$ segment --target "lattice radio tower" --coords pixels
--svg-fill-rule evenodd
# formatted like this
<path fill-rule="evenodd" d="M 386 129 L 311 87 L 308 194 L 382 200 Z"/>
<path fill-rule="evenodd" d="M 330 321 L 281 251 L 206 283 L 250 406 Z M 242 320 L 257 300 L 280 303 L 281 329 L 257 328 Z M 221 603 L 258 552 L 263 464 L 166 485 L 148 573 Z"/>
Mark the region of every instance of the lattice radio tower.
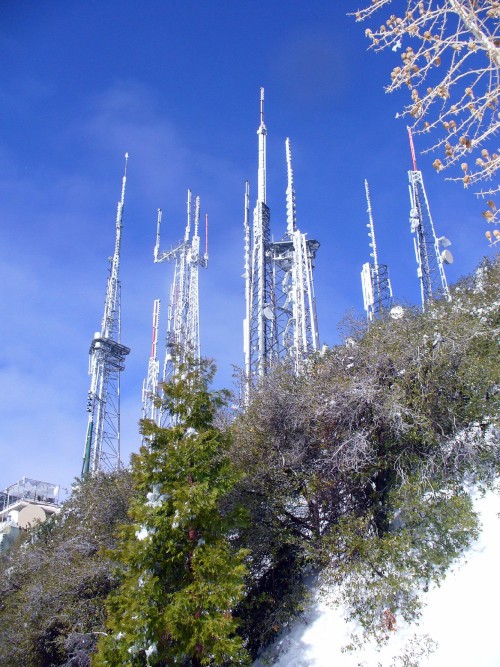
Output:
<path fill-rule="evenodd" d="M 368 183 L 365 178 L 365 188 L 367 204 L 367 209 L 369 221 L 367 225 L 371 251 L 370 256 L 373 260 L 362 265 L 361 277 L 364 305 L 367 315 L 368 322 L 375 318 L 389 313 L 392 306 L 393 295 L 391 283 L 389 277 L 387 264 L 379 264 L 373 218 Z"/>
<path fill-rule="evenodd" d="M 247 383 L 251 378 L 264 377 L 268 372 L 273 362 L 278 359 L 278 339 L 276 318 L 275 287 L 270 226 L 270 211 L 266 202 L 266 141 L 267 131 L 264 122 L 264 89 L 261 87 L 260 102 L 260 124 L 257 131 L 258 139 L 258 185 L 257 200 L 253 215 L 252 237 L 250 237 L 249 212 L 249 184 L 246 182 L 244 227 L 245 231 L 245 272 L 246 316 L 244 322 L 244 340 L 245 371 Z"/>
<path fill-rule="evenodd" d="M 244 225 L 245 253 L 244 262 L 245 295 L 246 305 L 244 323 L 245 393 L 247 401 L 251 386 L 267 374 L 276 362 L 287 357 L 291 359 L 297 372 L 306 355 L 319 349 L 319 341 L 314 293 L 313 262 L 319 245 L 318 241 L 310 240 L 297 228 L 290 141 L 286 139 L 286 151 L 288 171 L 287 204 L 287 229 L 282 241 L 272 241 L 270 227 L 270 211 L 266 201 L 266 141 L 267 131 L 264 122 L 264 88 L 260 90 L 260 124 L 258 130 L 258 173 L 257 202 L 254 210 L 252 232 L 250 228 L 250 198 L 248 181 L 246 185 Z"/>
<path fill-rule="evenodd" d="M 120 467 L 120 374 L 124 369 L 124 360 L 131 350 L 120 343 L 121 325 L 121 289 L 119 274 L 122 224 L 125 194 L 128 154 L 126 154 L 120 201 L 117 206 L 115 248 L 111 258 L 101 330 L 94 335 L 89 352 L 89 371 L 91 381 L 87 404 L 88 419 L 82 467 L 82 477 L 100 470 L 111 471 Z"/>
<path fill-rule="evenodd" d="M 408 127 L 413 170 L 408 172 L 409 178 L 409 187 L 411 207 L 410 212 L 410 220 L 411 230 L 414 235 L 414 243 L 416 259 L 418 267 L 417 272 L 420 281 L 421 291 L 422 309 L 425 310 L 427 305 L 435 299 L 444 298 L 449 301 L 451 299 L 443 264 L 450 264 L 454 261 L 451 252 L 447 249 L 451 242 L 445 237 L 437 238 L 424 186 L 422 174 L 417 168 L 416 157 L 411 129 Z"/>
<path fill-rule="evenodd" d="M 198 283 L 200 266 L 206 268 L 208 264 L 208 215 L 205 219 L 206 242 L 204 255 L 200 254 L 200 238 L 199 234 L 200 214 L 200 199 L 196 196 L 194 206 L 194 225 L 192 217 L 192 194 L 188 189 L 187 208 L 187 221 L 183 240 L 169 250 L 160 253 L 160 230 L 163 211 L 158 210 L 156 241 L 154 252 L 154 263 L 174 261 L 174 273 L 170 291 L 170 302 L 168 306 L 165 353 L 161 378 L 157 349 L 160 303 L 156 300 L 153 311 L 153 343 L 148 369 L 148 376 L 143 386 L 143 416 L 154 421 L 159 425 L 165 425 L 171 417 L 160 406 L 161 393 L 160 386 L 174 375 L 179 364 L 183 363 L 188 355 L 196 359 L 200 359 L 199 302 Z"/>

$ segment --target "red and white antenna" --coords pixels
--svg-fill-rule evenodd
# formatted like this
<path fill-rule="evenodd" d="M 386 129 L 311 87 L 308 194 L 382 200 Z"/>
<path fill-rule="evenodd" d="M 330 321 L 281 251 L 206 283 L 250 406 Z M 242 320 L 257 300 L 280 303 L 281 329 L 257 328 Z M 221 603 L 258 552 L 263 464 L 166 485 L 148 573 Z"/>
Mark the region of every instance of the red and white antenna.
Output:
<path fill-rule="evenodd" d="M 412 132 L 411 127 L 407 126 L 408 135 L 409 135 L 410 148 L 412 159 L 413 167 L 413 171 L 418 171 L 417 167 L 416 156 L 413 140 Z"/>

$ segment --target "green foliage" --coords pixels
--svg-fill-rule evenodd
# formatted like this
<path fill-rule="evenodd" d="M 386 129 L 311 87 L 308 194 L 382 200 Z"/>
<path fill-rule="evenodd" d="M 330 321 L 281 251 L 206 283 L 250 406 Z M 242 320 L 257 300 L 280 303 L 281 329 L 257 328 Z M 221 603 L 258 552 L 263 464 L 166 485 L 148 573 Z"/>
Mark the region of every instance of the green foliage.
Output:
<path fill-rule="evenodd" d="M 465 493 L 442 490 L 436 493 L 429 489 L 426 493 L 416 484 L 398 488 L 392 495 L 393 519 L 387 531 L 377 535 L 368 514 L 362 517 L 346 515 L 325 538 L 324 545 L 326 566 L 322 573 L 322 580 L 335 594 L 335 602 L 347 604 L 350 620 L 359 620 L 365 638 L 373 634 L 380 639 L 387 639 L 396 625 L 396 614 L 409 623 L 419 617 L 421 609 L 419 594 L 422 587 L 427 588 L 430 583 L 439 583 L 453 562 L 478 535 L 478 522 L 469 497 Z"/>
<path fill-rule="evenodd" d="M 99 474 L 76 485 L 71 496 L 59 513 L 28 533 L 0 559 L 0 597 L 0 664 L 12 667 L 88 667 L 98 634 L 104 630 L 104 600 L 117 582 L 113 574 L 114 564 L 99 551 L 102 546 L 112 549 L 115 543 L 114 533 L 117 523 L 125 523 L 132 490 L 132 480 L 129 472 L 122 470 L 111 474 Z"/>
<path fill-rule="evenodd" d="M 408 620 L 419 617 L 419 587 L 439 582 L 451 564 L 477 534 L 477 521 L 468 496 L 469 485 L 492 486 L 500 471 L 500 449 L 498 445 L 499 368 L 498 347 L 500 260 L 485 261 L 474 275 L 461 281 L 452 289 L 453 302 L 437 301 L 425 313 L 406 307 L 402 319 L 382 319 L 369 325 L 354 320 L 345 324 L 346 342 L 310 360 L 308 371 L 296 378 L 283 366 L 262 382 L 244 413 L 235 420 L 233 458 L 248 473 L 238 489 L 257 523 L 243 536 L 253 550 L 246 603 L 268 594 L 267 581 L 282 581 L 283 561 L 293 574 L 275 595 L 267 615 L 256 615 L 256 623 L 246 622 L 252 647 L 270 639 L 269 624 L 279 615 L 279 628 L 286 624 L 292 611 L 300 610 L 300 574 L 322 570 L 327 581 L 340 586 L 339 594 L 366 631 L 384 637 L 399 615 Z M 260 608 L 250 605 L 250 619 Z M 287 608 L 289 598 L 295 603 Z"/>
<path fill-rule="evenodd" d="M 207 388 L 215 370 L 207 361 L 182 364 L 177 375 L 164 388 L 165 400 L 174 425 L 165 429 L 143 424 L 150 441 L 133 460 L 134 483 L 139 495 L 131 507 L 132 524 L 123 527 L 119 546 L 114 555 L 123 566 L 121 586 L 110 597 L 108 604 L 110 634 L 101 638 L 93 665 L 206 665 L 247 664 L 247 655 L 241 639 L 236 633 L 237 624 L 232 611 L 244 594 L 245 560 L 249 552 L 233 547 L 231 537 L 245 521 L 244 511 L 236 505 L 231 512 L 225 510 L 222 502 L 239 478 L 228 456 L 230 438 L 213 425 L 215 413 L 227 400 L 227 392 L 212 392 Z"/>

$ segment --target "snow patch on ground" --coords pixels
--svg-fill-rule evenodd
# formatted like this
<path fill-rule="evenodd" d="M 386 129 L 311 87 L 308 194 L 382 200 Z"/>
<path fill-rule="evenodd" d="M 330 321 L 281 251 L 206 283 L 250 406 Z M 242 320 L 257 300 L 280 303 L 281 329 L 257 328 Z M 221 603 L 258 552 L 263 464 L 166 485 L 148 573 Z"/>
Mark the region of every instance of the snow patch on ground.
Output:
<path fill-rule="evenodd" d="M 399 666 L 405 663 L 394 658 L 404 653 L 405 647 L 415 634 L 430 636 L 438 645 L 431 655 L 421 659 L 421 667 L 498 667 L 500 663 L 500 643 L 498 639 L 498 609 L 500 602 L 500 496 L 489 492 L 485 497 L 476 499 L 475 503 L 483 528 L 478 540 L 448 575 L 439 588 L 435 587 L 423 596 L 426 604 L 419 626 L 399 626 L 386 647 L 379 651 L 371 644 L 361 651 L 342 653 L 341 648 L 347 644 L 353 627 L 343 620 L 342 610 L 330 607 L 325 596 L 317 597 L 304 619 L 293 626 L 289 632 L 283 633 L 262 659 L 255 662 L 253 667 L 356 667 Z"/>

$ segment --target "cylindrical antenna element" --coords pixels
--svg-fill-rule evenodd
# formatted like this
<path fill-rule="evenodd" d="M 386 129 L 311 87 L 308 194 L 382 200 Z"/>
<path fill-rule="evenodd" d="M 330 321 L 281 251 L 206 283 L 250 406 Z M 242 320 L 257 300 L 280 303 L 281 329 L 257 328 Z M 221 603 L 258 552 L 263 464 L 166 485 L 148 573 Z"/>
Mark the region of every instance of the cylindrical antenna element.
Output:
<path fill-rule="evenodd" d="M 194 236 L 198 236 L 199 230 L 200 207 L 200 197 L 196 196 L 195 201 L 195 205 L 194 226 Z"/>
<path fill-rule="evenodd" d="M 185 233 L 184 237 L 184 241 L 187 242 L 189 239 L 191 224 L 191 204 L 192 194 L 190 189 L 188 189 L 187 194 L 187 219 Z"/>
<path fill-rule="evenodd" d="M 156 299 L 154 302 L 153 311 L 152 334 L 151 358 L 156 360 L 157 356 L 157 346 L 158 336 L 159 320 L 160 300 Z"/>
<path fill-rule="evenodd" d="M 207 261 L 208 257 L 208 214 L 206 214 L 205 219 L 205 258 Z"/>
<path fill-rule="evenodd" d="M 160 230 L 162 215 L 162 209 L 158 208 L 157 213 L 157 218 L 156 237 L 156 241 L 154 249 L 154 261 L 156 262 L 158 259 L 158 255 L 160 243 Z"/>
<path fill-rule="evenodd" d="M 289 235 L 296 231 L 297 227 L 296 222 L 296 216 L 295 193 L 293 183 L 293 173 L 290 140 L 288 137 L 285 142 L 286 148 L 287 172 L 287 186 L 286 197 L 287 219 L 287 231 Z"/>
<path fill-rule="evenodd" d="M 267 132 L 264 123 L 264 88 L 260 88 L 260 125 L 257 132 L 259 139 L 258 170 L 258 201 L 262 203 L 266 203 L 266 136 Z"/>

